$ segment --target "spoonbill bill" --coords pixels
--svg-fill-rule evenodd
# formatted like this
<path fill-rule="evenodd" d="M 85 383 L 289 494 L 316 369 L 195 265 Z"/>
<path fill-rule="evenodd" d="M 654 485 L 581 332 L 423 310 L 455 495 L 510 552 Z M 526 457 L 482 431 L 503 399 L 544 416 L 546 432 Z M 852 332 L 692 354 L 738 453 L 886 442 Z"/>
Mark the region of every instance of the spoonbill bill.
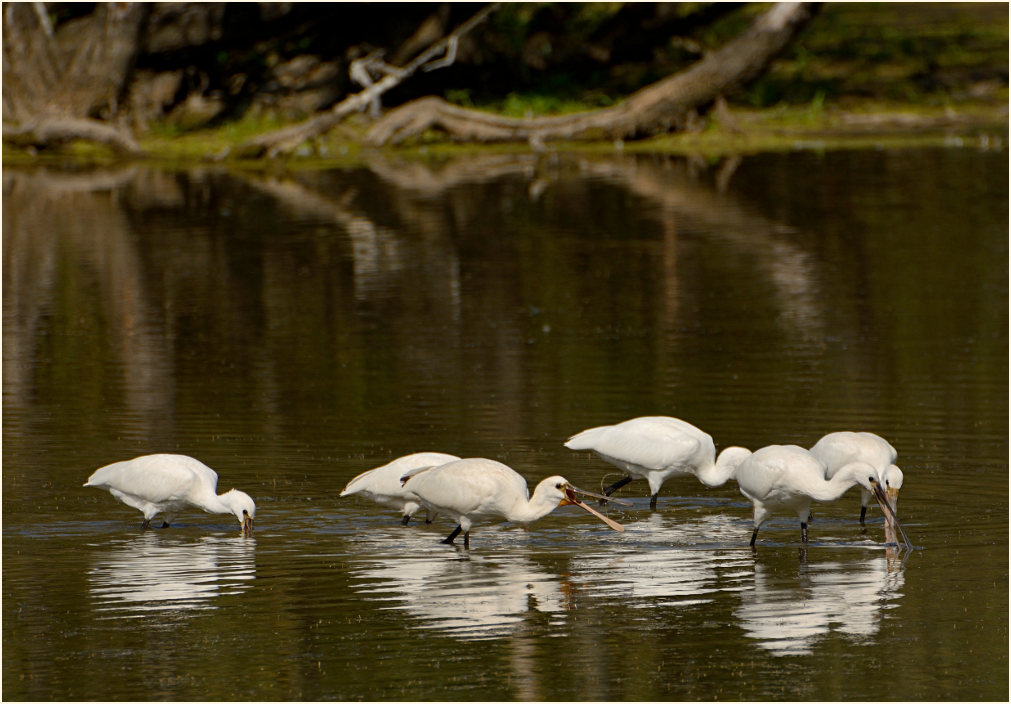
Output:
<path fill-rule="evenodd" d="M 857 461 L 867 463 L 876 469 L 893 514 L 897 514 L 897 498 L 904 479 L 901 469 L 896 465 L 897 453 L 894 447 L 878 435 L 868 432 L 841 431 L 830 433 L 821 438 L 809 451 L 826 466 L 826 478 L 831 479 L 834 474 L 845 465 Z M 867 509 L 873 494 L 861 486 L 861 502 L 860 523 L 864 525 Z M 888 543 L 894 541 L 894 526 L 886 513 L 886 537 Z"/>
<path fill-rule="evenodd" d="M 256 507 L 250 496 L 241 491 L 234 489 L 220 495 L 216 494 L 218 477 L 216 472 L 201 462 L 189 456 L 173 454 L 151 454 L 107 465 L 96 470 L 84 485 L 109 491 L 117 500 L 142 512 L 144 516 L 143 528 L 149 528 L 151 519 L 158 514 L 163 514 L 163 528 L 167 528 L 180 510 L 189 507 L 196 507 L 210 513 L 231 513 L 239 520 L 244 537 L 252 534 Z"/>
<path fill-rule="evenodd" d="M 412 470 L 403 477 L 404 483 L 431 512 L 453 516 L 458 525 L 442 543 L 451 545 L 460 533 L 464 532 L 464 546 L 469 549 L 469 534 L 475 519 L 497 517 L 517 523 L 529 524 L 545 516 L 560 506 L 572 504 L 580 507 L 594 515 L 616 531 L 624 531 L 624 527 L 580 501 L 575 495 L 580 494 L 597 498 L 607 498 L 576 488 L 561 476 L 551 476 L 541 481 L 530 496 L 525 479 L 510 467 L 494 460 L 482 458 L 466 458 L 428 469 Z"/>
<path fill-rule="evenodd" d="M 774 511 L 793 510 L 800 520 L 802 542 L 807 543 L 807 525 L 812 501 L 826 502 L 835 500 L 853 486 L 859 485 L 872 494 L 887 515 L 891 514 L 897 528 L 901 533 L 901 528 L 891 511 L 874 467 L 864 462 L 851 462 L 839 468 L 830 479 L 826 479 L 825 465 L 806 449 L 793 445 L 773 445 L 757 450 L 741 463 L 734 475 L 742 494 L 752 501 L 754 509 L 754 528 L 750 545 L 755 546 L 759 529 Z"/>
<path fill-rule="evenodd" d="M 402 524 L 407 526 L 412 516 L 422 507 L 412 491 L 401 484 L 401 477 L 408 471 L 445 464 L 460 459 L 458 456 L 435 452 L 421 452 L 407 455 L 396 459 L 382 466 L 363 472 L 351 480 L 340 494 L 340 497 L 359 494 L 371 499 L 380 505 L 402 510 L 403 515 Z"/>
<path fill-rule="evenodd" d="M 732 477 L 735 469 L 751 452 L 741 447 L 726 447 L 717 458 L 712 436 L 687 422 L 673 417 L 655 416 L 634 418 L 618 424 L 587 429 L 569 438 L 564 446 L 573 450 L 592 450 L 607 462 L 625 471 L 626 476 L 604 489 L 604 495 L 609 496 L 619 488 L 639 477 L 647 479 L 651 495 L 650 508 L 656 510 L 659 489 L 669 477 L 694 475 L 706 486 L 719 487 Z"/>

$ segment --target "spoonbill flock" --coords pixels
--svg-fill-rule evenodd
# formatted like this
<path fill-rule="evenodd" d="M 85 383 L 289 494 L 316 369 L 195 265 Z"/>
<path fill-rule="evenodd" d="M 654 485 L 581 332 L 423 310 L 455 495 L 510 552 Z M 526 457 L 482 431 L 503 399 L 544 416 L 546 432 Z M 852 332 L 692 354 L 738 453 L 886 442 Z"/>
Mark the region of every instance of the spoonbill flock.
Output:
<path fill-rule="evenodd" d="M 530 494 L 525 477 L 503 463 L 487 458 L 464 458 L 440 452 L 417 452 L 354 476 L 339 496 L 359 495 L 401 512 L 403 526 L 423 507 L 430 522 L 438 516 L 450 516 L 457 525 L 442 542 L 450 545 L 463 532 L 465 548 L 469 548 L 471 530 L 476 520 L 497 519 L 529 525 L 565 504 L 581 507 L 618 532 L 625 527 L 586 504 L 580 497 L 628 505 L 610 495 L 638 477 L 648 481 L 651 510 L 656 510 L 660 488 L 669 478 L 693 476 L 707 487 L 719 487 L 733 478 L 753 506 L 753 528 L 750 544 L 754 549 L 760 528 L 774 512 L 795 512 L 800 522 L 802 543 L 807 543 L 811 503 L 834 501 L 855 485 L 861 488 L 861 525 L 873 497 L 884 515 L 886 544 L 897 543 L 900 535 L 906 548 L 912 547 L 897 519 L 897 499 L 903 480 L 895 449 L 881 437 L 867 432 L 835 432 L 824 436 L 808 450 L 795 445 L 773 445 L 753 451 L 729 445 L 717 455 L 712 436 L 678 418 L 651 416 L 583 430 L 564 442 L 567 449 L 592 451 L 606 462 L 623 470 L 626 475 L 599 494 L 577 488 L 559 474 L 542 479 Z M 252 498 L 237 489 L 217 495 L 218 473 L 197 460 L 183 455 L 153 454 L 107 465 L 95 471 L 84 485 L 109 491 L 117 500 L 144 513 L 143 529 L 160 513 L 166 529 L 180 510 L 193 507 L 212 513 L 230 513 L 238 519 L 243 535 L 251 535 L 256 508 Z"/>

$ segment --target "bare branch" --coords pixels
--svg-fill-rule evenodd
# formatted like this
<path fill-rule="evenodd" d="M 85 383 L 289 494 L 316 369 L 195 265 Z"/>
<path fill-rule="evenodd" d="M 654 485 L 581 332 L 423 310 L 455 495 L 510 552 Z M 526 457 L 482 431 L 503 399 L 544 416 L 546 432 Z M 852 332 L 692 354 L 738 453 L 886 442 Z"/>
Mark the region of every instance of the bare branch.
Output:
<path fill-rule="evenodd" d="M 430 70 L 451 64 L 454 59 L 459 38 L 482 22 L 499 7 L 499 3 L 493 3 L 484 7 L 448 35 L 434 43 L 401 68 L 393 67 L 381 62 L 382 70 L 385 74 L 381 79 L 367 86 L 364 90 L 345 99 L 336 105 L 328 112 L 296 125 L 262 135 L 239 146 L 237 155 L 244 158 L 255 158 L 265 155 L 271 158 L 290 153 L 301 143 L 323 133 L 351 114 L 365 109 L 383 94 L 408 79 L 420 69 Z M 364 69 L 377 64 L 373 62 L 360 65 Z"/>

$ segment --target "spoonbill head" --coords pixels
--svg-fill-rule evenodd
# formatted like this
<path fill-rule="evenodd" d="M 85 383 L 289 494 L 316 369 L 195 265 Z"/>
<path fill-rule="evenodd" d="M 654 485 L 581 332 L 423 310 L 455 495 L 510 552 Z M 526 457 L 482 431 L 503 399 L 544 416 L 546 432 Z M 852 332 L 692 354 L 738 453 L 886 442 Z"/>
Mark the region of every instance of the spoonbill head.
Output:
<path fill-rule="evenodd" d="M 109 491 L 117 500 L 142 512 L 144 516 L 143 528 L 149 528 L 151 519 L 162 513 L 163 527 L 167 528 L 178 512 L 186 508 L 195 507 L 210 513 L 230 513 L 238 519 L 244 537 L 252 534 L 256 509 L 254 501 L 244 492 L 234 489 L 220 495 L 216 494 L 218 476 L 216 472 L 201 462 L 189 456 L 174 454 L 152 454 L 110 464 L 96 470 L 84 485 Z"/>
<path fill-rule="evenodd" d="M 826 479 L 825 466 L 809 450 L 793 445 L 773 445 L 757 450 L 740 464 L 735 474 L 741 493 L 753 502 L 754 514 L 754 528 L 750 545 L 755 546 L 760 526 L 776 511 L 795 511 L 800 521 L 802 542 L 807 542 L 807 525 L 812 501 L 826 502 L 835 500 L 851 487 L 859 485 L 872 494 L 887 515 L 891 510 L 875 469 L 865 462 L 852 462 L 839 468 L 830 479 Z M 901 528 L 896 520 L 896 527 L 901 533 Z"/>
<path fill-rule="evenodd" d="M 413 491 L 402 485 L 401 478 L 405 473 L 444 464 L 460 459 L 458 456 L 435 452 L 419 452 L 400 457 L 382 466 L 369 470 L 358 475 L 350 481 L 339 496 L 360 495 L 369 498 L 379 504 L 402 511 L 402 524 L 407 525 L 413 515 L 420 509 L 421 505 Z M 429 520 L 435 516 L 430 515 Z"/>
<path fill-rule="evenodd" d="M 457 536 L 463 531 L 465 547 L 469 547 L 469 534 L 475 521 L 488 518 L 500 518 L 522 524 L 532 523 L 560 506 L 572 504 L 583 508 L 617 531 L 624 531 L 623 527 L 580 501 L 578 495 L 605 498 L 577 488 L 561 476 L 551 476 L 541 481 L 530 496 L 525 478 L 505 464 L 485 458 L 467 458 L 441 465 L 419 473 L 415 471 L 404 477 L 405 487 L 410 488 L 423 504 L 433 512 L 452 516 L 458 522 L 456 527 L 443 543 L 452 544 Z"/>
<path fill-rule="evenodd" d="M 904 477 L 902 470 L 897 466 L 893 464 L 888 466 L 883 473 L 886 500 L 891 510 L 885 514 L 885 532 L 886 542 L 898 542 L 897 529 L 897 507 L 898 495 L 903 483 Z"/>
<path fill-rule="evenodd" d="M 605 461 L 623 470 L 626 476 L 604 489 L 603 493 L 608 496 L 635 478 L 645 478 L 649 484 L 651 509 L 656 509 L 658 493 L 663 483 L 672 477 L 693 475 L 709 487 L 721 486 L 732 476 L 735 469 L 750 453 L 747 449 L 739 447 L 726 447 L 717 458 L 712 436 L 687 422 L 676 418 L 661 416 L 637 417 L 617 424 L 587 429 L 571 437 L 564 445 L 572 450 L 590 450 L 596 453 Z"/>

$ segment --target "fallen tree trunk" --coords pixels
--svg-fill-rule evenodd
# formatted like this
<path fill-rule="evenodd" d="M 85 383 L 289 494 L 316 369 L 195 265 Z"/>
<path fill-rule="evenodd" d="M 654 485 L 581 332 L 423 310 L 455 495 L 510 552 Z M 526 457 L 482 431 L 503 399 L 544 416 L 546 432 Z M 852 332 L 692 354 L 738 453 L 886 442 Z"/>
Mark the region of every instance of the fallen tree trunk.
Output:
<path fill-rule="evenodd" d="M 366 142 L 372 145 L 396 144 L 434 128 L 442 129 L 455 141 L 491 142 L 528 141 L 535 143 L 548 140 L 594 138 L 627 139 L 683 129 L 698 111 L 709 106 L 718 98 L 761 75 L 779 52 L 785 48 L 810 19 L 818 7 L 818 3 L 779 3 L 757 18 L 745 32 L 683 71 L 641 89 L 622 102 L 607 108 L 568 115 L 532 118 L 508 118 L 456 106 L 436 97 L 421 98 L 390 111 L 372 127 L 366 136 Z"/>

